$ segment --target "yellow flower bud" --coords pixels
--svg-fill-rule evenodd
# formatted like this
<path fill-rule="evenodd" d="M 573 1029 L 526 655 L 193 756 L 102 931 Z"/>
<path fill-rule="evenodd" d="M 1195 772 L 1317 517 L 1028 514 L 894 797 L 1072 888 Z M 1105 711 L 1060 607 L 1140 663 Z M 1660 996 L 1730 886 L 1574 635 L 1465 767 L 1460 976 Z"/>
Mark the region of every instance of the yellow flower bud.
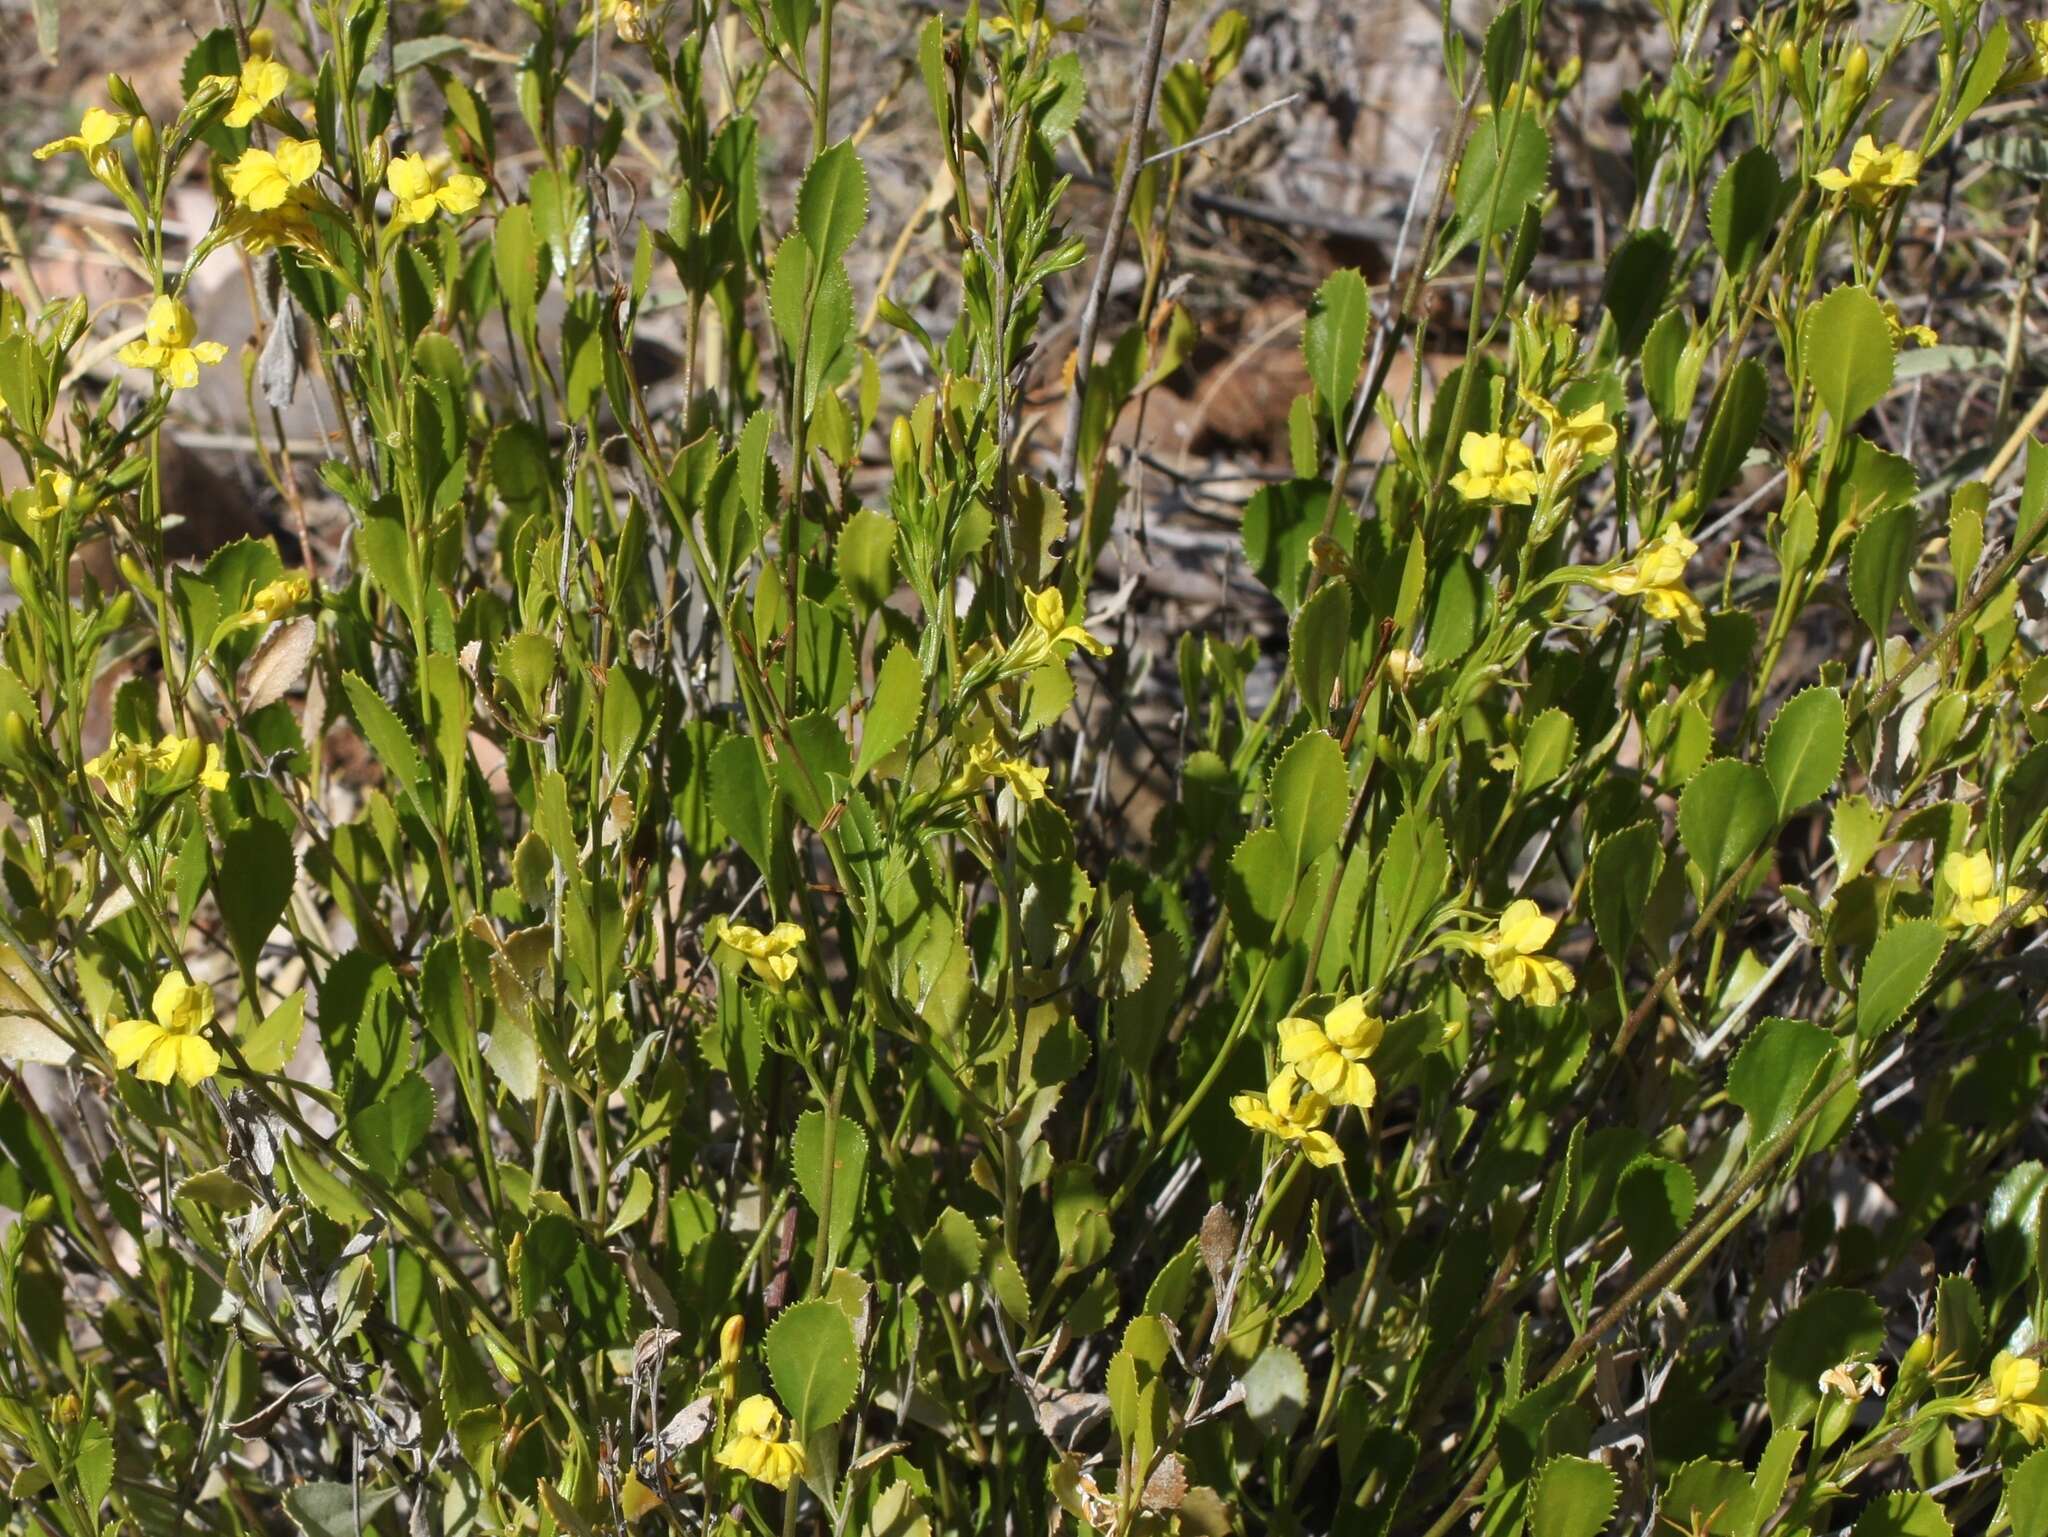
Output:
<path fill-rule="evenodd" d="M 1845 89 L 1852 95 L 1860 94 L 1868 82 L 1870 71 L 1870 60 L 1867 48 L 1859 42 L 1850 52 L 1844 63 L 1843 76 Z"/>
<path fill-rule="evenodd" d="M 731 1315 L 724 1323 L 719 1333 L 719 1355 L 721 1368 L 729 1372 L 738 1365 L 745 1336 L 745 1320 L 743 1315 Z"/>

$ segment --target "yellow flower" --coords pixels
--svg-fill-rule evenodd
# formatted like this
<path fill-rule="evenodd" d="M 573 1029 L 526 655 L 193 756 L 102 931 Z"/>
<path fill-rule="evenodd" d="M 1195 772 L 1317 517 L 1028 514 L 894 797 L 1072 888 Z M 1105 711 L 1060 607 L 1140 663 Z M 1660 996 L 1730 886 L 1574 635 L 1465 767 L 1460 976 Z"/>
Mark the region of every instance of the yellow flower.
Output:
<path fill-rule="evenodd" d="M 631 44 L 643 43 L 649 39 L 650 31 L 643 6 L 635 0 L 602 0 L 602 16 L 613 25 L 621 42 Z"/>
<path fill-rule="evenodd" d="M 1369 1108 L 1376 1097 L 1376 1079 L 1365 1063 L 1384 1033 L 1384 1022 L 1366 1012 L 1363 996 L 1353 996 L 1338 1003 L 1320 1024 L 1302 1018 L 1284 1018 L 1278 1027 L 1281 1058 L 1315 1092 L 1334 1104 Z"/>
<path fill-rule="evenodd" d="M 1056 587 L 1049 587 L 1026 596 L 1027 625 L 1003 651 L 1002 673 L 1012 676 L 1027 673 L 1049 661 L 1064 660 L 1077 647 L 1099 657 L 1110 655 L 1112 648 L 1090 633 L 1083 624 L 1069 623 L 1067 604 Z"/>
<path fill-rule="evenodd" d="M 157 295 L 147 315 L 144 338 L 124 345 L 116 355 L 124 365 L 152 370 L 172 391 L 196 386 L 200 364 L 217 364 L 227 353 L 224 345 L 214 341 L 195 342 L 196 322 L 188 306 L 168 295 Z"/>
<path fill-rule="evenodd" d="M 190 981 L 175 968 L 159 982 L 151 1003 L 152 1020 L 128 1019 L 109 1024 L 105 1039 L 118 1069 L 132 1068 L 145 1081 L 166 1084 L 175 1076 L 190 1087 L 214 1075 L 220 1069 L 220 1054 L 203 1036 L 204 1027 L 214 1019 L 215 1003 L 211 990 Z"/>
<path fill-rule="evenodd" d="M 423 156 L 412 154 L 393 158 L 386 172 L 386 184 L 396 204 L 392 220 L 394 228 L 431 221 L 441 212 L 459 216 L 473 212 L 479 205 L 486 186 L 480 177 L 464 173 L 442 176 Z"/>
<path fill-rule="evenodd" d="M 249 625 L 268 625 L 288 616 L 308 601 L 311 591 L 309 578 L 304 573 L 284 576 L 265 584 L 251 598 L 242 622 Z"/>
<path fill-rule="evenodd" d="M 276 152 L 250 148 L 228 170 L 228 186 L 237 203 L 254 212 L 265 212 L 282 207 L 319 172 L 322 158 L 318 140 L 308 139 L 282 143 Z"/>
<path fill-rule="evenodd" d="M 33 152 L 35 159 L 45 160 L 60 154 L 74 152 L 86 155 L 89 160 L 97 153 L 107 149 L 114 140 L 127 133 L 133 120 L 96 106 L 86 110 L 82 117 L 79 132 L 44 144 Z"/>
<path fill-rule="evenodd" d="M 765 1395 L 755 1394 L 741 1401 L 733 1412 L 727 1442 L 716 1454 L 716 1461 L 780 1490 L 786 1490 L 793 1478 L 803 1473 L 806 1464 L 802 1446 L 784 1437 L 783 1416 L 773 1401 Z"/>
<path fill-rule="evenodd" d="M 1895 349 L 1909 341 L 1918 346 L 1930 347 L 1938 344 L 1938 336 L 1932 327 L 1925 324 L 1906 325 L 1896 303 L 1884 301 L 1881 306 L 1890 336 Z"/>
<path fill-rule="evenodd" d="M 1286 1143 L 1298 1144 L 1313 1165 L 1325 1167 L 1340 1163 L 1343 1155 L 1331 1135 L 1319 1129 L 1329 1102 L 1317 1092 L 1302 1090 L 1297 1072 L 1291 1067 L 1283 1067 L 1271 1081 L 1265 1094 L 1243 1093 L 1233 1096 L 1229 1104 L 1235 1116 L 1243 1125 Z"/>
<path fill-rule="evenodd" d="M 1953 931 L 1985 926 L 1995 921 L 2005 909 L 2022 903 L 2027 895 L 2023 887 L 2008 885 L 2001 891 L 1996 881 L 1992 857 L 1986 849 L 1972 853 L 1952 852 L 1943 858 L 1940 874 L 1947 893 L 1941 916 L 1943 926 Z M 2030 905 L 2015 917 L 2021 926 L 2038 922 L 2048 914 L 2048 909 L 2037 903 Z"/>
<path fill-rule="evenodd" d="M 1641 547 L 1630 561 L 1609 573 L 1586 578 L 1587 584 L 1624 596 L 1640 597 L 1652 618 L 1676 624 L 1683 638 L 1692 643 L 1704 638 L 1706 631 L 1704 611 L 1683 582 L 1687 566 L 1698 547 L 1682 534 L 1674 531 L 1659 535 Z"/>
<path fill-rule="evenodd" d="M 1553 1006 L 1575 988 L 1575 975 L 1564 962 L 1538 953 L 1551 941 L 1556 921 L 1543 915 L 1532 900 L 1518 899 L 1503 912 L 1494 931 L 1480 940 L 1477 947 L 1497 989 L 1506 999 L 1526 998 L 1537 1006 Z"/>
<path fill-rule="evenodd" d="M 209 790 L 224 791 L 230 783 L 217 744 L 202 744 L 196 739 L 165 734 L 154 745 L 118 734 L 104 751 L 83 765 L 87 774 L 101 783 L 110 801 L 124 809 L 132 809 L 142 794 L 171 795 L 196 783 Z"/>
<path fill-rule="evenodd" d="M 133 119 L 112 113 L 100 107 L 91 107 L 83 115 L 79 132 L 44 144 L 33 152 L 36 160 L 45 160 L 59 154 L 76 152 L 85 156 L 90 172 L 104 182 L 120 172 L 119 153 L 113 146 L 115 140 L 128 133 Z"/>
<path fill-rule="evenodd" d="M 1607 408 L 1605 402 L 1598 402 L 1567 417 L 1550 402 L 1523 390 L 1522 399 L 1544 421 L 1546 432 L 1543 453 L 1544 466 L 1553 484 L 1563 483 L 1586 459 L 1606 456 L 1613 453 L 1619 441 L 1616 429 L 1607 419 Z"/>
<path fill-rule="evenodd" d="M 62 471 L 44 470 L 39 472 L 33 485 L 24 487 L 9 496 L 9 508 L 17 519 L 33 523 L 46 522 L 62 513 L 69 502 L 74 488 L 72 478 Z"/>
<path fill-rule="evenodd" d="M 236 94 L 223 120 L 226 126 L 237 128 L 246 127 L 268 106 L 281 96 L 289 84 L 290 74 L 284 65 L 270 57 L 254 56 L 242 65 L 236 85 Z"/>
<path fill-rule="evenodd" d="M 197 776 L 197 783 L 207 791 L 224 792 L 229 788 L 230 778 L 224 767 L 221 752 L 217 744 L 210 743 L 205 747 L 204 765 Z"/>
<path fill-rule="evenodd" d="M 2031 1446 L 2039 1444 L 2048 1432 L 2048 1383 L 2044 1383 L 2038 1361 L 2001 1351 L 1996 1355 L 1986 1381 L 1958 1413 L 1971 1418 L 2005 1417 Z"/>
<path fill-rule="evenodd" d="M 1533 454 L 1525 442 L 1498 434 L 1467 432 L 1460 443 L 1459 456 L 1463 468 L 1450 478 L 1451 487 L 1468 500 L 1530 505 L 1540 487 Z"/>
<path fill-rule="evenodd" d="M 804 943 L 805 933 L 800 926 L 787 922 L 778 923 L 766 933 L 748 925 L 720 919 L 713 921 L 711 938 L 714 944 L 721 944 L 742 956 L 757 975 L 779 988 L 794 975 L 799 965 L 795 951 Z"/>
<path fill-rule="evenodd" d="M 971 793 L 991 779 L 999 780 L 1011 790 L 1019 802 L 1029 804 L 1045 799 L 1049 770 L 1022 759 L 1004 757 L 993 737 L 986 737 L 969 746 L 966 760 L 952 786 L 956 793 Z"/>
<path fill-rule="evenodd" d="M 1916 185 L 1921 156 L 1895 142 L 1880 149 L 1871 135 L 1865 134 L 1858 139 L 1851 152 L 1847 171 L 1831 167 L 1816 174 L 1815 181 L 1827 191 L 1848 194 L 1852 201 L 1872 208 L 1886 202 L 1896 190 Z"/>

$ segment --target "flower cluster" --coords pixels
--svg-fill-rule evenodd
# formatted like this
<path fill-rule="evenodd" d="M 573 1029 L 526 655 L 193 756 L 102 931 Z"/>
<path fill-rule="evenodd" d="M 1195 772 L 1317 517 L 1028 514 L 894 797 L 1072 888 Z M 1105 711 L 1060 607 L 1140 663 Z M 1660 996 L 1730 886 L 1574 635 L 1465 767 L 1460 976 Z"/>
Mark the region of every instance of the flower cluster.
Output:
<path fill-rule="evenodd" d="M 728 1438 L 716 1454 L 716 1461 L 778 1490 L 786 1490 L 792 1480 L 804 1472 L 806 1464 L 802 1445 L 786 1437 L 783 1415 L 771 1398 L 757 1393 L 741 1401 L 733 1412 Z"/>
<path fill-rule="evenodd" d="M 1366 1062 L 1384 1035 L 1384 1023 L 1367 1011 L 1363 996 L 1352 996 L 1338 1003 L 1320 1023 L 1292 1016 L 1279 1023 L 1280 1058 L 1314 1092 L 1335 1105 L 1369 1108 L 1376 1097 L 1376 1081 Z"/>
<path fill-rule="evenodd" d="M 1461 439 L 1459 453 L 1462 469 L 1450 478 L 1450 486 L 1467 500 L 1531 506 L 1542 484 L 1532 449 L 1520 439 L 1501 434 L 1469 432 Z"/>
<path fill-rule="evenodd" d="M 230 783 L 217 744 L 166 734 L 153 745 L 118 733 L 106 749 L 83 765 L 87 774 L 101 783 L 109 800 L 124 810 L 132 810 L 143 795 L 162 796 L 176 793 L 196 783 L 209 791 L 225 791 Z"/>
<path fill-rule="evenodd" d="M 297 204 L 323 163 L 318 140 L 305 139 L 282 142 L 275 152 L 258 148 L 247 150 L 228 170 L 228 188 L 239 205 L 259 215 Z"/>
<path fill-rule="evenodd" d="M 416 153 L 394 157 L 386 171 L 386 185 L 394 200 L 393 229 L 430 222 L 443 212 L 459 217 L 477 210 L 486 187 L 481 177 L 465 173 L 447 174 Z"/>
<path fill-rule="evenodd" d="M 1312 1164 L 1323 1167 L 1340 1164 L 1343 1156 L 1333 1137 L 1320 1126 L 1331 1105 L 1324 1096 L 1304 1087 L 1293 1067 L 1283 1067 L 1273 1078 L 1264 1094 L 1244 1093 L 1234 1095 L 1229 1103 L 1236 1118 L 1248 1127 L 1283 1142 L 1298 1145 Z"/>
<path fill-rule="evenodd" d="M 1958 1412 L 1969 1418 L 2004 1418 L 2029 1445 L 2038 1445 L 2048 1433 L 2048 1382 L 2044 1382 L 2039 1361 L 2000 1350 L 1995 1357 L 1986 1380 Z"/>
<path fill-rule="evenodd" d="M 758 976 L 778 988 L 794 977 L 798 965 L 797 951 L 805 939 L 803 928 L 793 923 L 781 922 L 765 933 L 749 925 L 720 918 L 712 920 L 706 936 L 712 948 L 722 947 L 741 957 Z"/>
<path fill-rule="evenodd" d="M 1847 195 L 1850 201 L 1865 208 L 1880 208 L 1900 190 L 1916 185 L 1920 163 L 1920 155 L 1894 142 L 1880 149 L 1871 135 L 1863 134 L 1852 148 L 1847 169 L 1830 167 L 1814 175 L 1816 183 L 1830 192 Z"/>
<path fill-rule="evenodd" d="M 991 780 L 996 780 L 1011 791 L 1019 803 L 1030 804 L 1045 799 L 1050 770 L 1023 759 L 1006 756 L 991 734 L 968 745 L 964 761 L 950 788 L 957 794 L 972 794 Z"/>
<path fill-rule="evenodd" d="M 1642 598 L 1645 610 L 1655 619 L 1674 624 L 1686 642 L 1698 642 L 1707 634 L 1704 611 L 1685 583 L 1685 572 L 1698 547 L 1682 533 L 1671 530 L 1645 543 L 1628 561 L 1611 571 L 1585 578 L 1587 584 L 1622 596 Z"/>
<path fill-rule="evenodd" d="M 1944 857 L 1939 871 L 1946 895 L 1940 911 L 1940 923 L 1953 932 L 1982 927 L 1995 922 L 2002 912 L 2025 901 L 2027 891 L 2016 885 L 2000 885 L 1989 851 L 1981 850 L 1969 853 L 1951 852 Z M 2027 906 L 2017 916 L 2017 923 L 2024 925 L 2040 922 L 2048 910 L 2038 903 Z"/>
<path fill-rule="evenodd" d="M 252 596 L 238 623 L 248 627 L 266 626 L 289 616 L 309 601 L 311 594 L 310 580 L 303 572 L 280 577 L 263 585 Z"/>
<path fill-rule="evenodd" d="M 1543 915 L 1533 901 L 1518 898 L 1503 911 L 1494 930 L 1476 941 L 1476 951 L 1501 995 L 1509 999 L 1525 999 L 1540 1007 L 1554 1006 L 1573 991 L 1577 980 L 1567 963 L 1540 953 L 1549 943 L 1557 926 L 1555 920 Z"/>

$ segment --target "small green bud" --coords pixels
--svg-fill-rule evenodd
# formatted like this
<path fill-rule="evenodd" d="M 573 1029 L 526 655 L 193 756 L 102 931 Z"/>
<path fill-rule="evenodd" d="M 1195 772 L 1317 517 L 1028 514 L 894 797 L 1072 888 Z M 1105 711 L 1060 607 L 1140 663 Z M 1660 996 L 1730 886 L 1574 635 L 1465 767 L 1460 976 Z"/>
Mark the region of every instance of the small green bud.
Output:
<path fill-rule="evenodd" d="M 1843 78 L 1845 90 L 1853 96 L 1860 95 L 1868 82 L 1870 73 L 1870 60 L 1867 48 L 1859 42 L 1849 53 L 1843 66 Z"/>
<path fill-rule="evenodd" d="M 106 83 L 107 95 L 117 109 L 124 115 L 139 117 L 144 111 L 142 104 L 131 83 L 119 74 L 109 74 Z"/>
<path fill-rule="evenodd" d="M 898 479 L 907 479 L 913 475 L 915 468 L 915 442 L 908 416 L 898 416 L 892 424 L 889 435 L 889 451 L 893 471 Z"/>

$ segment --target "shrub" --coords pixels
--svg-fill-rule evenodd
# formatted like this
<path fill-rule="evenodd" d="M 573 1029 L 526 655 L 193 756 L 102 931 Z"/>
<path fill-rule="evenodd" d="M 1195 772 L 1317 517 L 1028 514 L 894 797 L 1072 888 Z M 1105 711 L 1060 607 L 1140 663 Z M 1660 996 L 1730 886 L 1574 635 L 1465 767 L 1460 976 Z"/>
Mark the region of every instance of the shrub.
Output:
<path fill-rule="evenodd" d="M 1173 280 L 1201 156 L 1234 127 L 1245 19 L 1149 16 L 1126 55 L 1031 0 L 922 18 L 909 41 L 933 194 L 892 245 L 871 222 L 861 137 L 894 92 L 846 69 L 847 30 L 897 24 L 820 0 L 521 0 L 504 33 L 454 38 L 377 0 L 255 9 L 196 43 L 176 111 L 151 115 L 123 79 L 44 155 L 117 201 L 152 299 L 106 329 L 80 299 L 0 299 L 0 433 L 25 467 L 0 516 L 16 605 L 0 631 L 0 790 L 5 790 L 0 1421 L 10 1531 L 714 1531 L 1513 1532 L 1576 1537 L 1655 1518 L 1689 1534 L 2039 1532 L 2048 1521 L 2042 1328 L 2042 862 L 2048 795 L 2041 572 L 2048 466 L 2026 407 L 2027 289 L 1973 313 L 1943 292 L 2001 239 L 2030 265 L 2041 234 L 2034 141 L 1970 127 L 2025 103 L 2048 40 L 1971 3 L 1664 12 L 1668 77 L 1599 97 L 1533 0 L 1444 45 L 1457 130 L 1416 179 L 1392 273 L 1330 272 L 1305 308 L 1287 468 L 1241 506 L 1244 566 L 1272 596 L 1253 626 L 1165 635 L 1096 575 L 1158 484 L 1124 426 L 1194 361 L 1202 292 Z M 252 456 L 293 532 L 171 558 L 200 509 L 166 472 L 183 391 L 240 361 Z M 204 263 L 242 263 L 267 319 L 238 360 L 185 301 Z M 1616 209 L 1566 177 L 1564 147 L 1618 109 L 1633 190 Z M 1068 211 L 1074 167 L 1105 183 L 1109 234 Z M 641 331 L 680 337 L 679 387 L 651 383 Z M 170 196 L 204 180 L 218 215 L 186 239 Z M 304 395 L 327 424 L 310 457 L 278 414 Z M 1539 278 L 1593 250 L 1598 298 Z M 311 536 L 307 505 L 346 508 L 341 545 Z M 1086 106 L 1088 65 L 1136 130 Z"/>

